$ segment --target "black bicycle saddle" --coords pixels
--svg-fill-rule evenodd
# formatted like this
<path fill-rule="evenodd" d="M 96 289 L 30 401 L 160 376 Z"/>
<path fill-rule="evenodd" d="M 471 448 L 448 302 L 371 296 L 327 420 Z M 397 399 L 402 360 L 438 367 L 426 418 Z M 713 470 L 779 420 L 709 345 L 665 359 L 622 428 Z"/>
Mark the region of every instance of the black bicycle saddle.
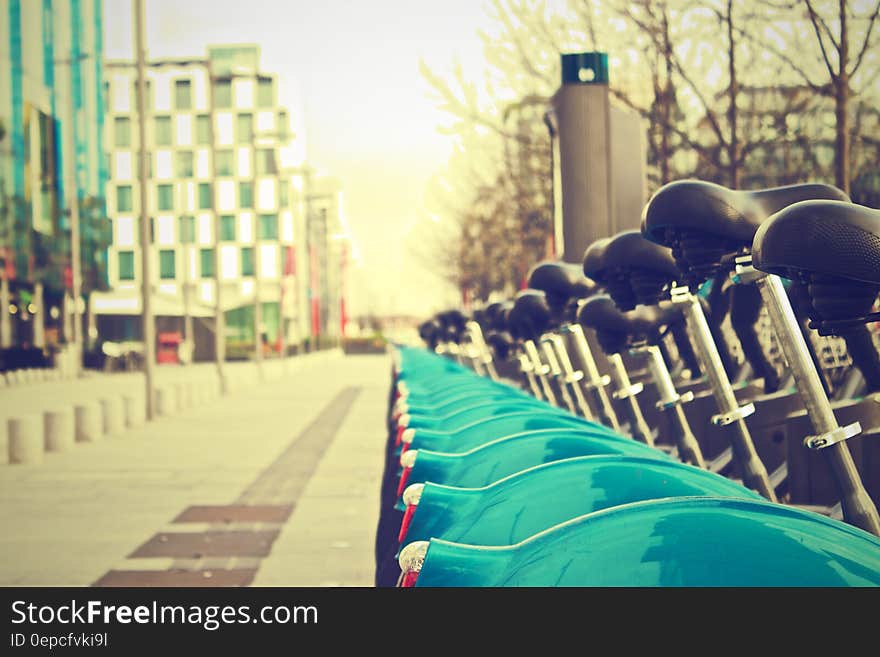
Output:
<path fill-rule="evenodd" d="M 810 298 L 809 316 L 815 322 L 855 319 L 869 314 L 880 290 L 880 211 L 851 203 L 813 199 L 792 204 L 769 217 L 756 232 L 752 247 L 753 265 L 760 270 L 794 280 L 804 285 Z"/>
<path fill-rule="evenodd" d="M 749 191 L 733 190 L 714 183 L 696 180 L 683 180 L 664 185 L 653 195 L 644 208 L 642 219 L 642 232 L 650 241 L 670 247 L 679 266 L 685 274 L 689 285 L 698 285 L 718 271 L 723 256 L 750 248 L 758 226 L 770 215 L 793 203 L 811 199 L 850 201 L 845 193 L 832 185 L 811 183 Z"/>
<path fill-rule="evenodd" d="M 641 306 L 635 310 L 624 312 L 620 310 L 612 298 L 607 295 L 595 295 L 583 303 L 578 312 L 578 321 L 583 326 L 595 330 L 600 343 L 607 353 L 616 353 L 641 340 L 654 341 L 662 327 L 681 320 L 681 309 L 669 302 L 651 306 Z"/>
<path fill-rule="evenodd" d="M 602 238 L 592 243 L 585 251 L 582 266 L 583 273 L 589 279 L 599 284 L 603 284 L 604 261 L 603 257 L 605 249 L 609 241 L 609 238 Z"/>
<path fill-rule="evenodd" d="M 668 297 L 671 283 L 681 278 L 681 274 L 669 249 L 646 240 L 639 231 L 631 230 L 622 232 L 609 239 L 602 252 L 601 259 L 603 282 L 609 293 L 622 311 L 630 311 L 640 304 L 652 305 Z"/>
<path fill-rule="evenodd" d="M 514 304 L 508 315 L 508 323 L 510 332 L 514 338 L 522 340 L 537 340 L 545 332 L 549 325 L 551 317 L 551 313 L 544 293 L 538 290 L 526 289 L 518 293 L 515 299 Z"/>

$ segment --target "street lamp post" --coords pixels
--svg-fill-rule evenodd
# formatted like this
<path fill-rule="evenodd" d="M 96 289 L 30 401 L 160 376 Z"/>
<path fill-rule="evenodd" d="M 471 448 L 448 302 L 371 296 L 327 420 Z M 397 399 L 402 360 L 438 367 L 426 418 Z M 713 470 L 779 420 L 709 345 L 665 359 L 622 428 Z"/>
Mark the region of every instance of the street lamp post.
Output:
<path fill-rule="evenodd" d="M 155 324 L 152 310 L 151 275 L 150 222 L 148 210 L 148 198 L 147 189 L 149 158 L 146 142 L 146 113 L 147 109 L 146 94 L 145 12 L 143 0 L 134 0 L 134 10 L 137 81 L 137 100 L 140 172 L 139 170 L 140 216 L 141 274 L 142 300 L 142 320 L 146 407 L 146 419 L 151 420 L 154 416 L 154 389 L 153 385 L 155 361 Z"/>
<path fill-rule="evenodd" d="M 68 84 L 69 96 L 64 118 L 65 124 L 63 131 L 64 140 L 63 147 L 63 176 L 70 221 L 71 261 L 72 326 L 70 340 L 74 353 L 73 377 L 79 377 L 82 361 L 83 330 L 80 307 L 82 280 L 80 232 L 80 213 L 78 183 L 76 176 L 74 126 L 75 120 L 72 78 L 73 74 L 72 67 L 90 56 L 83 53 L 78 59 L 56 59 L 53 63 L 68 66 Z"/>

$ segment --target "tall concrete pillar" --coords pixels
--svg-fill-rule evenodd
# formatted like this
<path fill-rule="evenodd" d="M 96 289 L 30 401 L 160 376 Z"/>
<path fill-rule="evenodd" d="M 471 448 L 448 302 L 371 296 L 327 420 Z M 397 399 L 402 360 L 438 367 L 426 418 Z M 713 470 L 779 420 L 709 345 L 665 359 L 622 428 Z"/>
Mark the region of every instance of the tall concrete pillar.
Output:
<path fill-rule="evenodd" d="M 10 299 L 9 282 L 5 277 L 0 280 L 0 348 L 7 348 L 12 346 L 12 335 L 11 318 L 9 312 Z"/>
<path fill-rule="evenodd" d="M 45 345 L 45 320 L 46 316 L 44 300 L 44 287 L 42 282 L 35 282 L 32 302 L 34 306 L 35 312 L 32 319 L 33 323 L 33 346 L 42 349 Z"/>
<path fill-rule="evenodd" d="M 562 85 L 552 99 L 558 158 L 562 213 L 561 249 L 563 260 L 579 264 L 587 247 L 596 240 L 623 230 L 639 227 L 641 210 L 646 198 L 645 171 L 646 155 L 644 129 L 640 117 L 614 104 L 610 98 L 607 53 L 592 52 L 562 55 Z"/>

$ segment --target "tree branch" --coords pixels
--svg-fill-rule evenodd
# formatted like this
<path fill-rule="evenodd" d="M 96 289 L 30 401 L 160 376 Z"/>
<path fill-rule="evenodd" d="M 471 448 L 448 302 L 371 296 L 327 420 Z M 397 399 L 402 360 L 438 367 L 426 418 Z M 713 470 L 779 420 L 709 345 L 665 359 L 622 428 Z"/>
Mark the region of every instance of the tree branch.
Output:
<path fill-rule="evenodd" d="M 863 58 L 869 47 L 871 40 L 872 31 L 880 15 L 880 0 L 878 0 L 869 18 L 869 22 L 865 39 L 852 69 L 850 70 L 849 75 L 853 76 L 862 64 Z"/>
<path fill-rule="evenodd" d="M 838 74 L 834 71 L 828 55 L 819 25 L 820 20 L 815 11 L 810 0 L 804 0 L 808 11 L 808 15 L 815 32 L 820 48 L 823 59 L 832 81 L 836 82 Z M 831 41 L 839 51 L 839 47 L 832 37 Z M 841 69 L 842 71 L 843 62 L 841 62 Z M 824 21 L 821 22 L 824 26 Z M 827 30 L 827 25 L 825 29 Z"/>

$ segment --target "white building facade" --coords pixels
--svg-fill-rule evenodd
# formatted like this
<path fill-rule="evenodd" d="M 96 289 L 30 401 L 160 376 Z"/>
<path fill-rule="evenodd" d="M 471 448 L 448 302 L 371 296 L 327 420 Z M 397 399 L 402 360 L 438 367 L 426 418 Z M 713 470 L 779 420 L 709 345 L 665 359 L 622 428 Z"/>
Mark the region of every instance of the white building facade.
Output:
<path fill-rule="evenodd" d="M 149 154 L 147 212 L 151 220 L 152 305 L 159 334 L 176 333 L 194 343 L 195 359 L 213 359 L 213 319 L 217 301 L 217 273 L 219 267 L 220 299 L 225 313 L 227 358 L 248 357 L 253 354 L 256 331 L 254 305 L 258 298 L 262 317 L 259 326 L 265 353 L 288 351 L 308 334 L 309 320 L 300 315 L 307 281 L 295 271 L 304 254 L 304 200 L 296 173 L 283 161 L 294 140 L 289 112 L 278 103 L 278 77 L 260 71 L 257 46 L 221 46 L 209 48 L 207 59 L 149 62 L 147 68 L 146 143 Z M 104 141 L 107 153 L 107 210 L 113 226 L 107 264 L 111 293 L 95 296 L 92 307 L 102 335 L 111 340 L 130 340 L 139 337 L 141 282 L 139 155 L 136 70 L 130 62 L 105 63 L 106 112 Z"/>

